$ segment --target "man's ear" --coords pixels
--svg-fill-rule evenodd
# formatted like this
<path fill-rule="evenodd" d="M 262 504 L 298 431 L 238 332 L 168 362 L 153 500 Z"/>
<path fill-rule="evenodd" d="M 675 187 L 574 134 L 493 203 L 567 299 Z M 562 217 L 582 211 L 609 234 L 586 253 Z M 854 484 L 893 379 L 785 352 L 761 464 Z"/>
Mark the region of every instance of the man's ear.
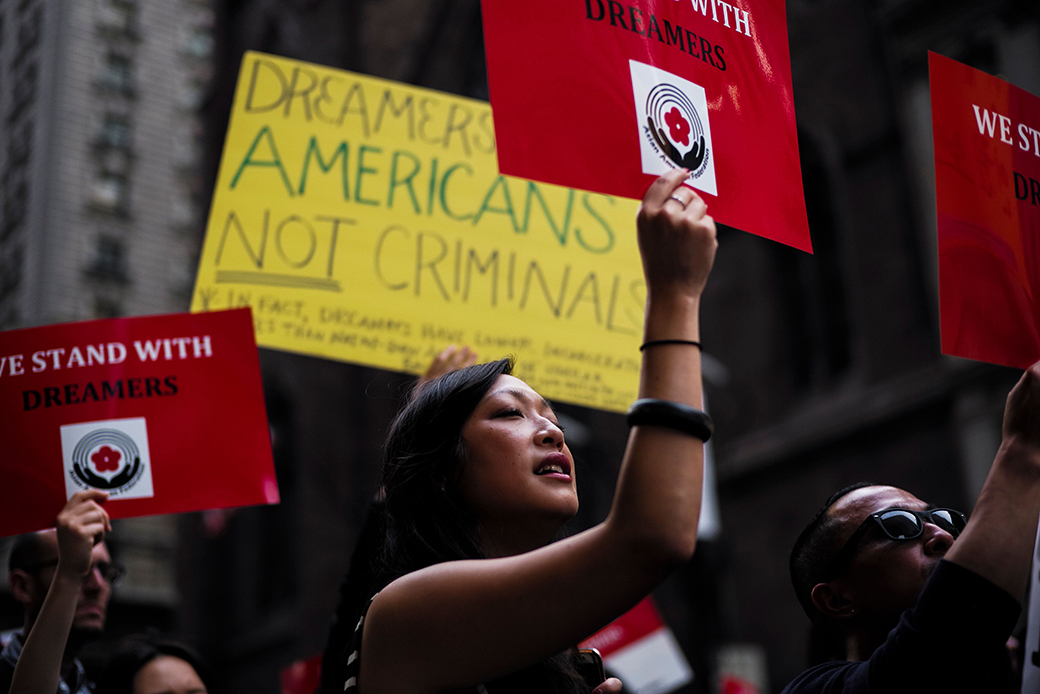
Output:
<path fill-rule="evenodd" d="M 32 576 L 22 569 L 14 569 L 9 572 L 9 587 L 14 598 L 21 603 L 26 604 L 32 604 L 35 600 L 35 588 Z"/>
<path fill-rule="evenodd" d="M 825 616 L 834 619 L 847 619 L 855 615 L 857 611 L 855 603 L 847 595 L 838 582 L 818 583 L 811 591 L 811 600 L 818 611 Z"/>

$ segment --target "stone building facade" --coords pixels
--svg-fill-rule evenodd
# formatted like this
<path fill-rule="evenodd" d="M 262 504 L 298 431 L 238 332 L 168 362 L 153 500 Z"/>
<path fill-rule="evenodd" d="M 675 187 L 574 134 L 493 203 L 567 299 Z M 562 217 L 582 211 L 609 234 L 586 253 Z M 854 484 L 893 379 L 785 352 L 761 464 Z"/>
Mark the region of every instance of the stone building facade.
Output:
<path fill-rule="evenodd" d="M 87 319 L 186 311 L 192 287 L 205 198 L 201 189 L 202 129 L 198 113 L 211 78 L 213 12 L 209 0 L 3 0 L 0 4 L 0 330 Z M 174 564 L 176 518 L 160 517 L 117 522 L 116 538 L 129 573 L 113 604 L 113 626 L 130 628 L 151 617 L 169 624 L 177 598 Z M 17 626 L 21 618 L 11 598 L 4 593 L 2 628 Z"/>

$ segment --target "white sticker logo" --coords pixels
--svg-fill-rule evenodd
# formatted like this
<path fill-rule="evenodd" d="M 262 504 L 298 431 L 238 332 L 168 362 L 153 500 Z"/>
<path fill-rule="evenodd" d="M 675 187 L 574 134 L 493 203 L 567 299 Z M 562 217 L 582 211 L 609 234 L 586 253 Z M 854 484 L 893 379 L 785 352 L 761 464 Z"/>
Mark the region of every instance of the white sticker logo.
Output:
<path fill-rule="evenodd" d="M 83 489 L 97 489 L 109 492 L 111 498 L 147 498 L 153 496 L 151 469 L 146 422 L 145 418 L 127 418 L 73 424 L 60 427 L 64 463 L 67 498 Z"/>
<path fill-rule="evenodd" d="M 635 61 L 629 60 L 639 133 L 642 169 L 644 173 L 659 175 L 679 167 L 685 167 L 691 171 L 686 184 L 712 195 L 717 195 L 714 161 L 706 95 L 703 87 L 661 69 Z"/>

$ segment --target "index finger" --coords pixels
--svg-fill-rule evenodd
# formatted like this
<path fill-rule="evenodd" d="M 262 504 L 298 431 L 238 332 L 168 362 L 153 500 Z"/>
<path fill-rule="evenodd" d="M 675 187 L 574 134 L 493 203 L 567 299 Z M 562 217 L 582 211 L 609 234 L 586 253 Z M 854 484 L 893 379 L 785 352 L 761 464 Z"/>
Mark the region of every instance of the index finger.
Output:
<path fill-rule="evenodd" d="M 68 501 L 67 505 L 72 505 L 74 502 L 79 503 L 83 501 L 94 501 L 100 504 L 107 500 L 109 493 L 105 491 L 96 489 L 88 489 L 86 490 L 78 491 Z"/>
<path fill-rule="evenodd" d="M 92 544 L 96 545 L 103 541 L 106 534 L 112 531 L 111 521 L 106 511 L 99 508 L 98 510 L 102 516 L 98 519 L 93 520 L 82 525 L 83 529 L 88 532 L 92 531 Z"/>
<path fill-rule="evenodd" d="M 663 205 L 678 188 L 679 188 L 689 175 L 689 170 L 682 168 L 672 169 L 658 178 L 651 185 L 644 196 L 643 201 L 658 206 Z"/>

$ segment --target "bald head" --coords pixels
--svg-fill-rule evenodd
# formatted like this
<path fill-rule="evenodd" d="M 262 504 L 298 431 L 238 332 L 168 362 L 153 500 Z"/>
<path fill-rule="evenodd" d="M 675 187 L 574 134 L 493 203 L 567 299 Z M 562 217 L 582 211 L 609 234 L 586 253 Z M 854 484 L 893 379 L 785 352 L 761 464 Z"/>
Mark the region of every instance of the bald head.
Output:
<path fill-rule="evenodd" d="M 841 526 L 835 537 L 835 553 L 846 542 L 867 517 L 876 512 L 891 508 L 903 508 L 913 510 L 924 510 L 930 506 L 905 490 L 889 486 L 876 485 L 862 487 L 849 492 L 833 503 L 827 511 L 829 518 Z"/>
<path fill-rule="evenodd" d="M 873 514 L 893 509 L 921 512 L 933 507 L 910 493 L 894 487 L 873 486 L 851 492 L 833 505 L 828 513 L 839 527 L 832 550 L 830 573 L 822 578 L 826 585 L 814 587 L 813 602 L 817 609 L 831 616 L 843 616 L 845 607 L 850 607 L 861 622 L 869 622 L 878 634 L 885 634 L 897 624 L 900 614 L 915 605 L 928 580 L 940 561 L 953 544 L 956 531 L 946 524 L 937 524 L 929 518 L 924 521 L 916 534 L 894 536 L 869 520 Z M 847 545 L 841 567 L 833 566 L 834 557 Z M 905 514 L 896 517 L 909 517 Z"/>
<path fill-rule="evenodd" d="M 895 541 L 879 527 L 863 526 L 873 514 L 890 509 L 923 511 L 933 507 L 907 491 L 891 486 L 860 484 L 846 489 L 832 497 L 799 539 L 792 553 L 792 576 L 799 599 L 808 615 L 816 622 L 823 615 L 831 617 L 846 616 L 835 605 L 848 608 L 861 619 L 873 618 L 881 627 L 914 605 L 929 576 L 954 541 L 953 535 L 931 523 L 925 523 L 923 533 L 908 539 Z M 845 551 L 849 561 L 836 568 L 835 559 L 861 527 L 865 528 Z"/>
<path fill-rule="evenodd" d="M 811 620 L 817 622 L 821 616 L 812 604 L 811 595 L 812 589 L 822 579 L 837 547 L 836 542 L 842 528 L 841 523 L 829 513 L 833 505 L 849 494 L 859 489 L 877 487 L 873 482 L 859 482 L 842 489 L 831 495 L 817 512 L 795 542 L 790 558 L 790 569 L 793 586 L 797 597 L 804 610 Z"/>

